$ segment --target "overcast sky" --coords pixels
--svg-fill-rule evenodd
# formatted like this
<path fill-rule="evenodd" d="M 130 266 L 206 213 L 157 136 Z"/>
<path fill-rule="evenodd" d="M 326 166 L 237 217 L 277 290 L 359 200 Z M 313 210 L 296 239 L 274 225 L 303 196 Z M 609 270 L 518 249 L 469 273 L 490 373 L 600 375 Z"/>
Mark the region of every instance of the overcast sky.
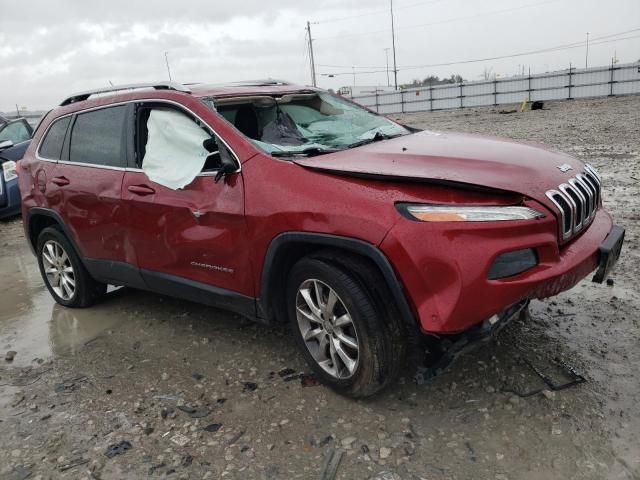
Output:
<path fill-rule="evenodd" d="M 354 84 L 353 69 L 357 85 L 386 85 L 385 48 L 391 48 L 389 0 L 287 0 L 271 1 L 243 0 L 229 1 L 191 0 L 185 3 L 174 0 L 34 0 L 21 2 L 0 0 L 0 110 L 14 110 L 16 104 L 32 110 L 51 108 L 70 93 L 113 84 L 166 80 L 168 76 L 164 54 L 167 50 L 172 76 L 179 82 L 219 82 L 272 77 L 307 84 L 311 83 L 305 39 L 306 20 L 311 20 L 319 87 L 332 88 Z M 514 75 L 523 64 L 534 73 L 575 66 L 584 67 L 586 31 L 590 33 L 589 66 L 610 64 L 614 51 L 622 63 L 640 60 L 640 0 L 394 0 L 399 84 L 430 75 L 448 76 L 457 73 L 470 80 L 479 80 L 486 68 L 501 76 Z M 509 58 L 444 66 L 414 67 L 502 56 L 578 43 L 576 48 Z"/>

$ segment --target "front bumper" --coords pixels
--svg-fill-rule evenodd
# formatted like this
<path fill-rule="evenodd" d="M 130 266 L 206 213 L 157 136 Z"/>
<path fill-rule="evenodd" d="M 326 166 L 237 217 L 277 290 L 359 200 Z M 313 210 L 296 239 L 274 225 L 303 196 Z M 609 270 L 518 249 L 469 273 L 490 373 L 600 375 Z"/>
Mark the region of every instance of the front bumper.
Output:
<path fill-rule="evenodd" d="M 1 185 L 0 186 L 0 219 L 19 214 L 21 207 L 21 197 L 18 185 L 18 178 L 5 183 L 4 178 L 0 178 Z"/>
<path fill-rule="evenodd" d="M 407 220 L 398 222 L 384 240 L 380 247 L 394 265 L 420 321 L 421 330 L 426 333 L 456 333 L 464 331 L 510 306 L 527 299 L 549 297 L 571 288 L 596 268 L 600 257 L 599 248 L 612 229 L 612 219 L 605 210 L 600 209 L 592 223 L 580 236 L 561 247 L 558 245 L 555 219 L 551 216 L 532 222 L 493 222 L 484 224 L 418 223 Z M 501 253 L 533 247 L 538 255 L 538 265 L 516 276 L 494 280 L 487 279 L 487 273 L 495 260 Z"/>

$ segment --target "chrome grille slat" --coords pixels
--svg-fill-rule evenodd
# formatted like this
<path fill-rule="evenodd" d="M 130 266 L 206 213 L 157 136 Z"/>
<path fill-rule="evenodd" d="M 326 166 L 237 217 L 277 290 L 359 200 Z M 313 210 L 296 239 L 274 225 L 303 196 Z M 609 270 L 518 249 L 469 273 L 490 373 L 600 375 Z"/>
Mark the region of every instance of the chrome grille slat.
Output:
<path fill-rule="evenodd" d="M 597 210 L 598 202 L 598 187 L 596 183 L 592 181 L 589 177 L 583 174 L 579 174 L 575 177 L 582 181 L 591 189 L 592 193 L 592 197 L 593 213 Z"/>
<path fill-rule="evenodd" d="M 585 213 L 585 218 L 590 221 L 592 217 L 595 212 L 594 193 L 589 185 L 582 179 L 582 174 L 577 174 L 574 180 L 570 181 L 575 183 L 575 184 L 581 191 L 587 200 L 587 209 Z"/>
<path fill-rule="evenodd" d="M 562 240 L 567 240 L 588 226 L 595 217 L 601 202 L 601 178 L 595 169 L 587 165 L 584 172 L 579 174 L 560 185 L 556 189 L 548 190 L 545 195 L 553 202 L 560 214 Z"/>

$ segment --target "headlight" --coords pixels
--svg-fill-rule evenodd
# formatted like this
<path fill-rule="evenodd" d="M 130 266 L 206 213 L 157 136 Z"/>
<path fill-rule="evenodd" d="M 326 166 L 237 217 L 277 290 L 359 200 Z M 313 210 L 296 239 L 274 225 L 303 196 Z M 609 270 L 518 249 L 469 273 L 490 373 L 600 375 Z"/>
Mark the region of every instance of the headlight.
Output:
<path fill-rule="evenodd" d="M 7 182 L 14 179 L 18 177 L 17 173 L 17 169 L 16 162 L 12 161 L 6 161 L 6 162 L 2 164 L 4 178 L 6 183 Z"/>
<path fill-rule="evenodd" d="M 479 222 L 496 221 L 519 220 L 530 220 L 544 217 L 543 213 L 532 208 L 521 206 L 451 206 L 408 204 L 399 204 L 398 207 L 400 211 L 410 218 L 415 220 L 427 222 Z"/>

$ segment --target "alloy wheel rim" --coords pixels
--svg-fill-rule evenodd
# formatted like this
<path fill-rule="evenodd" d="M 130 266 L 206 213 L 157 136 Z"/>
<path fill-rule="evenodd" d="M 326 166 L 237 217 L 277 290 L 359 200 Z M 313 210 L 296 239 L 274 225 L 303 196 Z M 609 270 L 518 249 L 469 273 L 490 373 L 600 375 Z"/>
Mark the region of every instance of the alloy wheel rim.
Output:
<path fill-rule="evenodd" d="M 359 360 L 359 345 L 357 331 L 351 315 L 338 295 L 331 287 L 317 279 L 310 279 L 303 282 L 298 289 L 296 300 L 296 316 L 299 329 L 308 351 L 320 367 L 329 374 L 338 379 L 347 379 L 353 376 L 358 366 Z"/>
<path fill-rule="evenodd" d="M 43 245 L 42 252 L 42 260 L 44 272 L 48 283 L 55 293 L 64 300 L 71 300 L 75 294 L 76 288 L 76 280 L 75 273 L 68 255 L 62 246 L 57 242 L 53 240 L 49 240 Z"/>

